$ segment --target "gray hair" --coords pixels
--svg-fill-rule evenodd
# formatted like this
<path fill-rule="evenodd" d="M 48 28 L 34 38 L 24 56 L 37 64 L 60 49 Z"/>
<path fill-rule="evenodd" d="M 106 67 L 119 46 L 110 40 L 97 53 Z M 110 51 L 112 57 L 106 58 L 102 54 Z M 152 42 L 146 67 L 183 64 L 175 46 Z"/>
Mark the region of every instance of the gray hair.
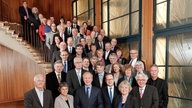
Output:
<path fill-rule="evenodd" d="M 141 61 L 137 61 L 135 65 L 136 66 L 137 65 L 141 65 L 142 66 L 142 70 L 144 70 L 144 63 Z"/>
<path fill-rule="evenodd" d="M 147 82 L 148 78 L 148 76 L 146 74 L 142 73 L 138 74 L 135 76 L 136 81 L 139 77 L 144 77 L 144 78 Z"/>

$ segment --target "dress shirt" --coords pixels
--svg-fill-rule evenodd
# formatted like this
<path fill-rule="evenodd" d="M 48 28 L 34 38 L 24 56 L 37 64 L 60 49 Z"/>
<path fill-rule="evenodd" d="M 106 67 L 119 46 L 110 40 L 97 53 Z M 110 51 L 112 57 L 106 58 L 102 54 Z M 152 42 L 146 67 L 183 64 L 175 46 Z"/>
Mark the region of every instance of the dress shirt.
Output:
<path fill-rule="evenodd" d="M 131 59 L 130 63 L 131 61 L 131 66 L 135 67 L 136 61 L 137 63 L 137 58 L 133 59 Z"/>
<path fill-rule="evenodd" d="M 35 90 L 37 94 L 41 104 L 43 107 L 43 94 L 44 90 L 40 90 L 35 87 Z"/>
<path fill-rule="evenodd" d="M 81 86 L 81 72 L 82 74 L 81 69 L 79 70 L 75 69 L 77 77 L 78 77 L 79 83 Z"/>
<path fill-rule="evenodd" d="M 109 54 L 109 51 L 105 51 L 105 60 L 106 60 Z"/>

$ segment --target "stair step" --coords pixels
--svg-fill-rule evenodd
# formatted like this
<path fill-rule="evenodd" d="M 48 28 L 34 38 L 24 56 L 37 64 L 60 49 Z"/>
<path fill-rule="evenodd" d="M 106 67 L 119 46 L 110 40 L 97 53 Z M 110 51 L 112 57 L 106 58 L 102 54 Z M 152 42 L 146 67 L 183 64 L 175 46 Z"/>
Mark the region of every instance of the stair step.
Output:
<path fill-rule="evenodd" d="M 0 27 L 3 27 L 4 26 L 4 22 L 2 21 L 0 21 Z"/>
<path fill-rule="evenodd" d="M 52 68 L 46 68 L 45 71 L 46 75 L 47 74 L 53 71 Z"/>
<path fill-rule="evenodd" d="M 2 28 L 7 31 L 9 30 L 10 26 L 3 26 Z"/>
<path fill-rule="evenodd" d="M 16 30 L 7 30 L 7 33 L 13 35 L 15 31 Z"/>
<path fill-rule="evenodd" d="M 19 34 L 12 34 L 11 37 L 14 38 L 18 38 L 19 36 Z"/>
<path fill-rule="evenodd" d="M 24 41 L 23 40 L 23 38 L 21 37 L 17 37 L 16 40 L 20 42 Z"/>
<path fill-rule="evenodd" d="M 37 63 L 44 68 L 52 68 L 52 64 L 48 62 L 43 62 L 45 63 Z"/>
<path fill-rule="evenodd" d="M 32 55 L 35 56 L 42 56 L 42 54 L 37 52 L 33 52 Z"/>

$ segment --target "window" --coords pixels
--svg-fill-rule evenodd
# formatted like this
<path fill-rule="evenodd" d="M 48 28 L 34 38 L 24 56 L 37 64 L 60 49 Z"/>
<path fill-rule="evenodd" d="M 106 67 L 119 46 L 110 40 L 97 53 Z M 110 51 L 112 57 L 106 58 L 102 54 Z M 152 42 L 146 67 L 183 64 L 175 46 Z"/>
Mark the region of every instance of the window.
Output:
<path fill-rule="evenodd" d="M 192 67 L 192 23 L 191 18 L 192 20 L 192 13 L 188 11 L 190 11 L 190 6 L 192 5 L 192 1 L 190 0 L 182 0 L 184 1 L 176 0 L 153 0 L 155 1 L 155 5 L 154 7 L 155 11 L 154 17 L 155 21 L 154 26 L 154 45 L 155 43 L 154 52 L 154 59 L 155 57 L 154 63 L 156 63 L 160 68 L 159 72 L 160 70 L 159 76 L 164 79 L 168 80 L 169 94 L 170 98 L 169 99 L 169 103 L 168 108 L 185 108 L 190 107 L 190 101 L 192 101 L 192 95 L 189 91 L 191 90 L 192 86 L 191 78 L 192 76 L 192 71 L 191 73 Z"/>
<path fill-rule="evenodd" d="M 102 0 L 102 28 L 106 31 L 106 35 L 111 38 L 118 38 L 119 45 L 120 44 L 122 44 L 124 48 L 129 49 L 137 47 L 136 49 L 140 49 L 141 30 L 141 0 Z M 132 39 L 135 38 L 134 40 Z M 132 46 L 135 45 L 137 46 Z"/>
<path fill-rule="evenodd" d="M 78 19 L 78 24 L 81 25 L 82 25 L 83 22 L 88 20 L 89 19 L 91 20 L 93 25 L 94 25 L 95 19 L 94 15 L 95 13 L 95 9 L 94 4 L 95 0 L 74 0 L 73 3 L 73 16 L 76 16 Z"/>

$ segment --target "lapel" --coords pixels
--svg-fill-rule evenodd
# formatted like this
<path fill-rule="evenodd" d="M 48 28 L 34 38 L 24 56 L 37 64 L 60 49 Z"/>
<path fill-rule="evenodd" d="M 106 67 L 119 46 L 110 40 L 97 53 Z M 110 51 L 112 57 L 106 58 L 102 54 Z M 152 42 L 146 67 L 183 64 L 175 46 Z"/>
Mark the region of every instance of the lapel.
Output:
<path fill-rule="evenodd" d="M 35 92 L 35 87 L 32 92 L 34 97 L 36 98 L 38 104 L 41 106 L 41 104 L 36 91 Z"/>
<path fill-rule="evenodd" d="M 47 101 L 48 97 L 49 96 L 45 93 L 47 93 L 45 89 L 44 91 L 43 96 L 43 106 L 46 106 L 47 103 L 45 103 L 50 101 Z"/>

